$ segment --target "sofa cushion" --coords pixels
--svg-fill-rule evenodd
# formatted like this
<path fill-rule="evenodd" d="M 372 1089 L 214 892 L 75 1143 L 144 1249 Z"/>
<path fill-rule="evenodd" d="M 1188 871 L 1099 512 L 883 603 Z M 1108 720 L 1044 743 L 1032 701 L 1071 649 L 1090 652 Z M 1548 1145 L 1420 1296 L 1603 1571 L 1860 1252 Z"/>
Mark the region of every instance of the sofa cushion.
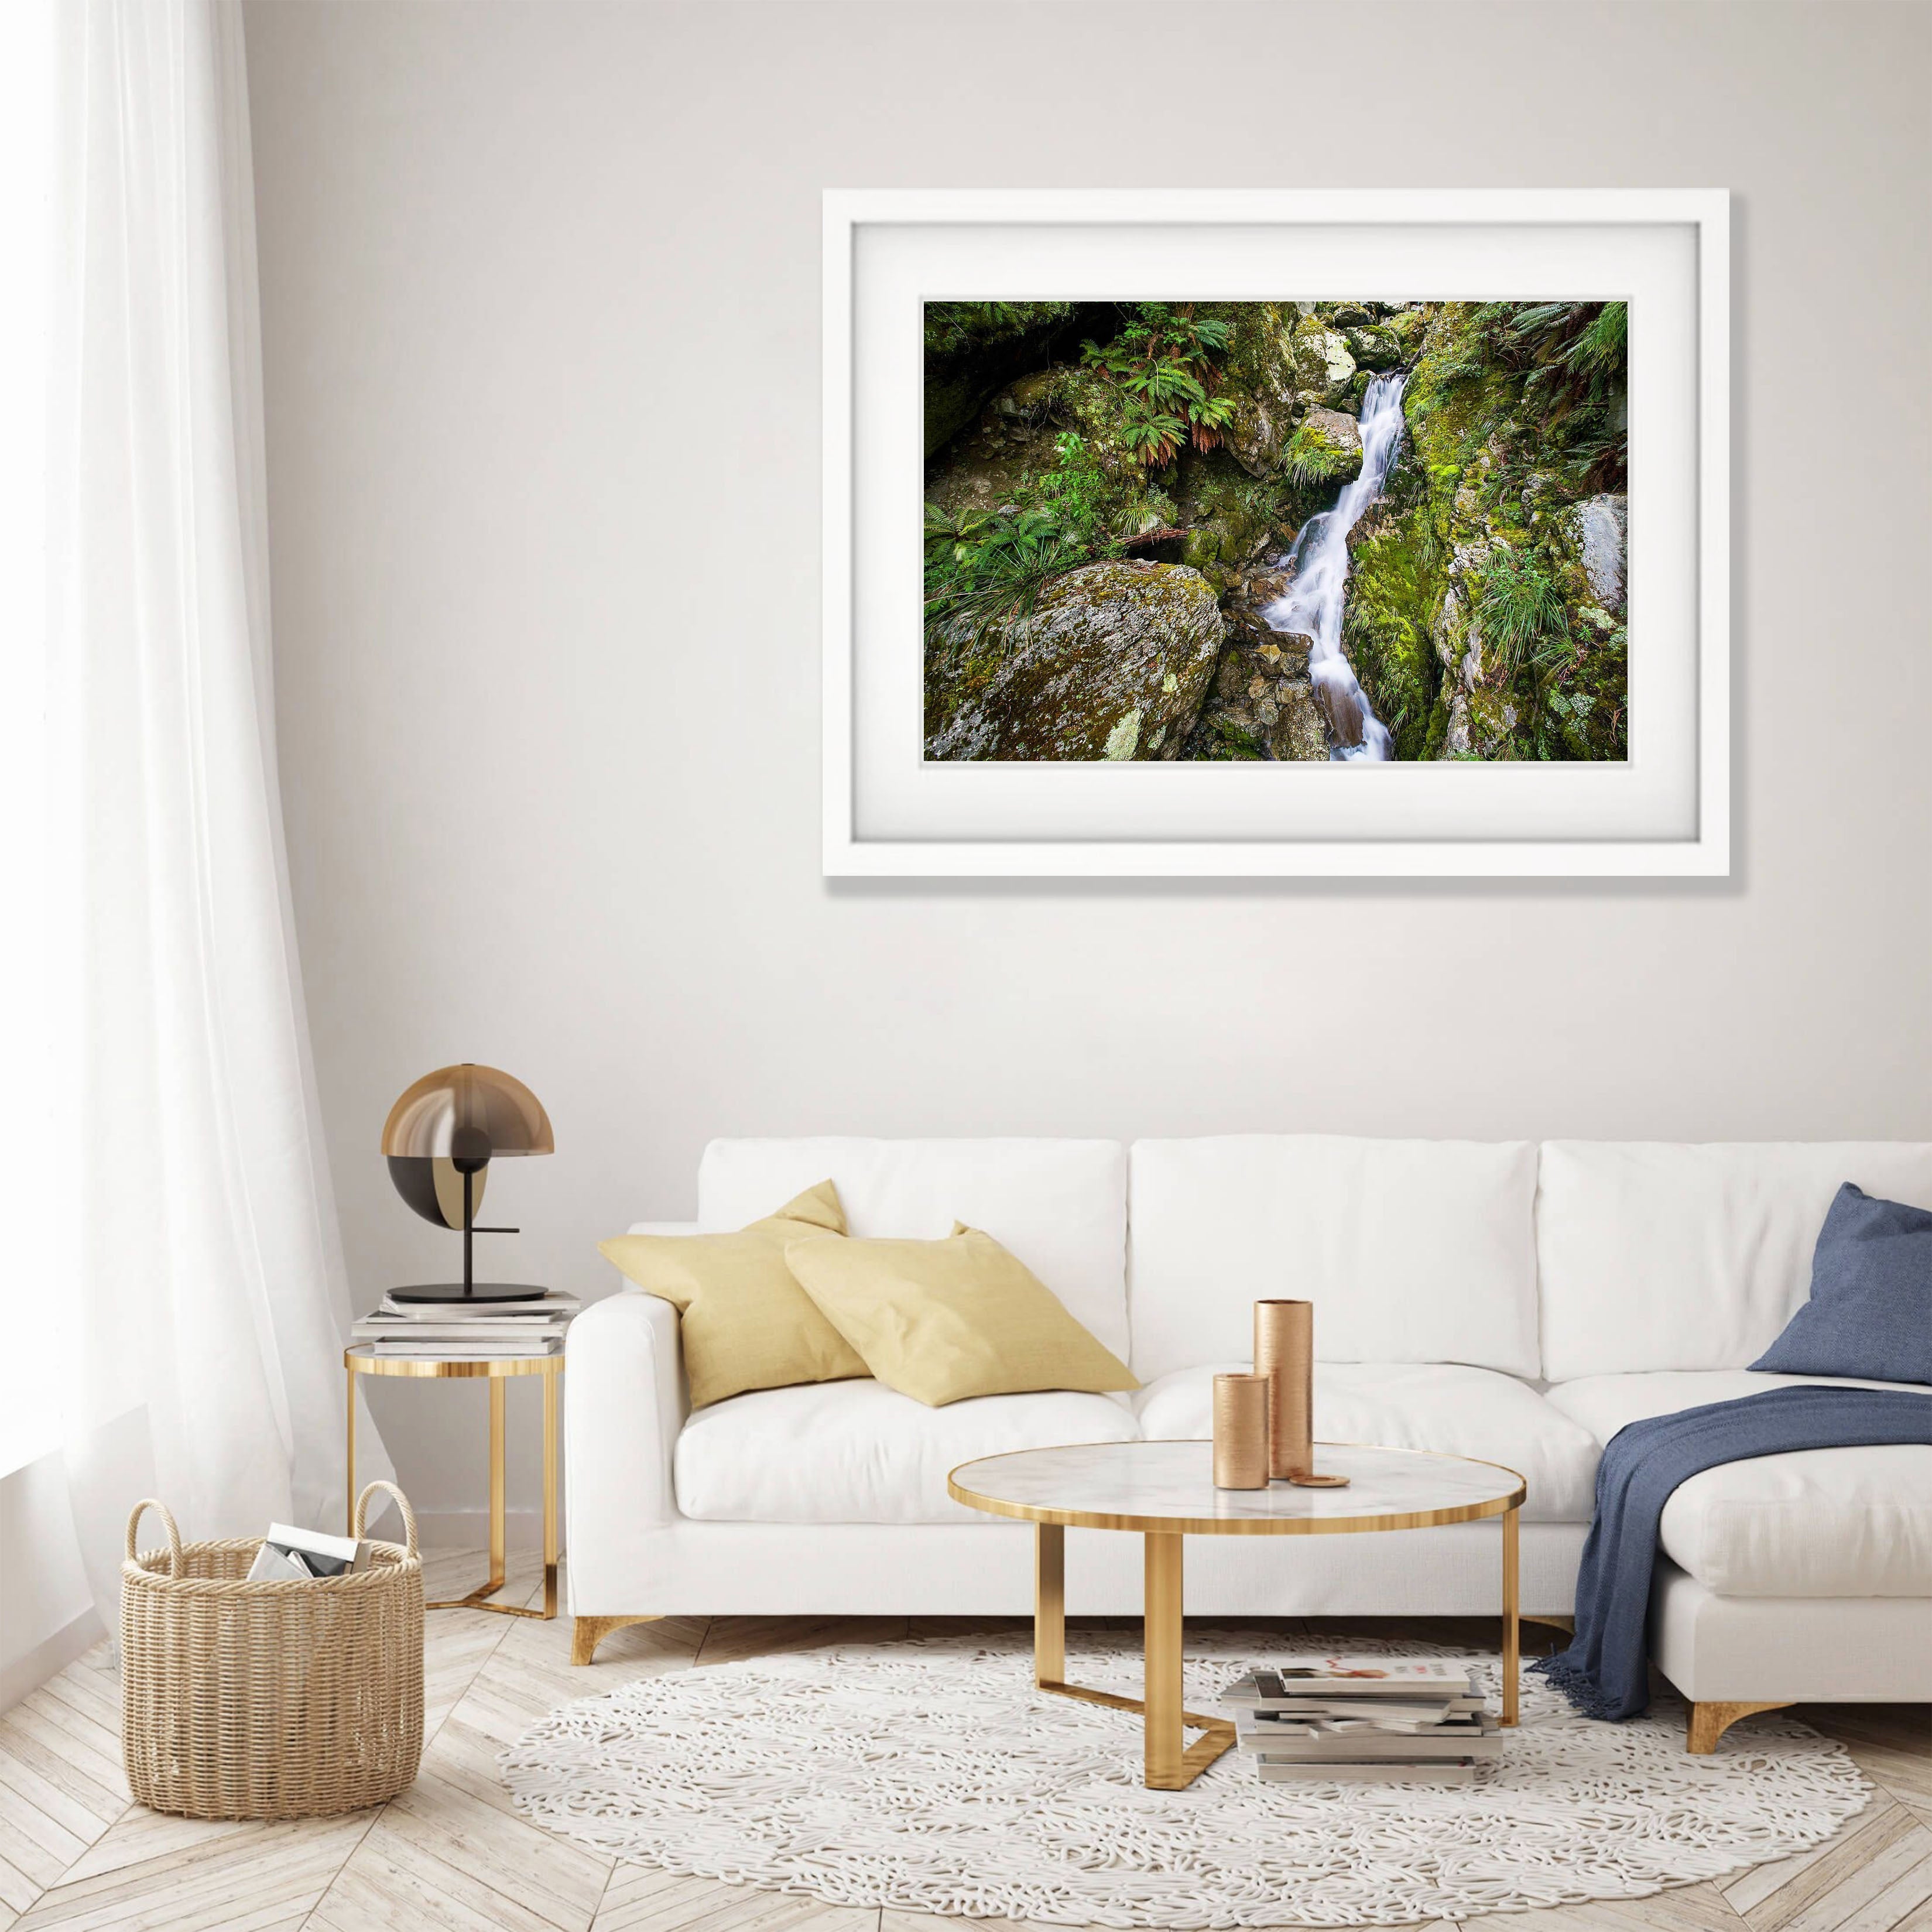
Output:
<path fill-rule="evenodd" d="M 1881 1376 L 1932 1384 L 1932 1211 L 1872 1197 L 1850 1182 L 1843 1184 L 1828 1210 L 1814 1257 L 1810 1295 L 1769 1349 L 1750 1366 L 1774 1372 L 1834 1377 Z"/>
<path fill-rule="evenodd" d="M 1280 1296 L 1314 1301 L 1316 1354 L 1326 1362 L 1462 1363 L 1531 1376 L 1538 1372 L 1533 1214 L 1536 1172 L 1534 1144 L 1363 1139 L 1327 1136 L 1240 1136 L 1135 1142 L 1130 1171 L 1132 1366 L 1144 1379 L 1250 1354 L 1253 1300 Z"/>
<path fill-rule="evenodd" d="M 1527 1494 L 1522 1514 L 1525 1521 L 1580 1522 L 1589 1517 L 1599 1445 L 1587 1430 L 1554 1409 L 1534 1391 L 1509 1376 L 1480 1369 L 1440 1366 L 1317 1363 L 1314 1372 L 1313 1409 L 1317 1439 L 1436 1450 L 1498 1463 L 1524 1477 Z M 1205 1437 L 1211 1433 L 1211 1388 L 1215 1366 L 1172 1372 L 1146 1388 L 1136 1402 L 1142 1432 L 1149 1439 Z M 1245 1367 L 1238 1362 L 1220 1365 L 1223 1369 Z"/>
<path fill-rule="evenodd" d="M 827 1180 L 736 1233 L 665 1236 L 633 1232 L 600 1243 L 598 1250 L 638 1286 L 679 1309 L 680 1352 L 693 1407 L 701 1407 L 749 1390 L 863 1376 L 869 1372 L 864 1360 L 814 1304 L 787 1261 L 789 1246 L 842 1237 L 845 1225 L 834 1187 Z"/>
<path fill-rule="evenodd" d="M 1658 1538 L 1665 1552 L 1707 1588 L 1721 1596 L 1805 1598 L 1932 1595 L 1932 1446 L 1906 1444 L 1810 1450 L 1755 1458 L 1704 1471 L 1681 1485 L 1664 1506 Z M 1733 1370 L 1617 1375 L 1586 1378 L 1552 1388 L 1547 1400 L 1606 1444 L 1622 1426 L 1635 1420 L 1796 1384 L 1920 1389 L 1909 1384 Z"/>
<path fill-rule="evenodd" d="M 1556 1382 L 1615 1372 L 1743 1369 L 1772 1344 L 1808 1296 L 1814 1248 L 1831 1202 L 1846 1180 L 1892 1201 L 1932 1208 L 1932 1144 L 1904 1142 L 1673 1144 L 1550 1142 L 1542 1148 L 1537 1217 L 1544 1373 Z"/>
<path fill-rule="evenodd" d="M 974 1398 L 935 1408 L 868 1380 L 812 1384 L 747 1394 L 694 1414 L 676 1441 L 674 1467 L 679 1508 L 686 1516 L 714 1521 L 874 1523 L 994 1522 L 998 1519 L 954 1502 L 946 1496 L 946 1477 L 956 1466 L 975 1458 L 1034 1446 L 1136 1440 L 1140 1432 L 1124 1398 L 1061 1391 Z"/>
<path fill-rule="evenodd" d="M 957 1220 L 989 1233 L 1049 1287 L 1078 1322 L 1124 1360 L 1129 1352 L 1125 1276 L 1126 1154 L 1120 1143 L 1098 1140 L 969 1138 L 913 1141 L 814 1137 L 808 1139 L 715 1140 L 706 1148 L 699 1170 L 698 1222 L 705 1231 L 736 1228 L 829 1175 L 836 1184 L 850 1235 L 860 1238 L 944 1238 Z"/>
<path fill-rule="evenodd" d="M 1103 1392 L 1138 1388 L 1136 1379 L 1012 1253 L 983 1232 L 958 1226 L 946 1240 L 800 1240 L 786 1250 L 786 1259 L 800 1287 L 878 1380 L 932 1407 L 985 1396 L 1056 1390 Z"/>

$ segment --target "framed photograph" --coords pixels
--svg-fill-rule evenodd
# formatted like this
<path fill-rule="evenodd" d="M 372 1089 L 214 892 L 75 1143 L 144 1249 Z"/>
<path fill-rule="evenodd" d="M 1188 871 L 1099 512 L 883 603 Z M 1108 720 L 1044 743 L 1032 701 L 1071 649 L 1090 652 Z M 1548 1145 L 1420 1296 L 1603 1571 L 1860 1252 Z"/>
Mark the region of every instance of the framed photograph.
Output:
<path fill-rule="evenodd" d="M 1623 192 L 828 192 L 824 202 L 824 869 L 830 874 L 1720 875 L 1728 872 L 1728 196 L 1720 190 Z"/>

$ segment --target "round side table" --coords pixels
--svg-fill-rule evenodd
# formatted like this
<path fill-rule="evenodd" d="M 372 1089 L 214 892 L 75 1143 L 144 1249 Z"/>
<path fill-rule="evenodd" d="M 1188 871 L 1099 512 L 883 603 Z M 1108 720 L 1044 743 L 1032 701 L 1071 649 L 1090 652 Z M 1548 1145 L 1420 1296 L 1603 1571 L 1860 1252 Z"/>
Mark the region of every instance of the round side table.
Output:
<path fill-rule="evenodd" d="M 554 1619 L 558 1609 L 558 1540 L 556 1509 L 559 1396 L 565 1359 L 562 1352 L 537 1357 L 480 1359 L 380 1357 L 367 1343 L 345 1349 L 347 1490 L 351 1524 L 356 1493 L 356 1379 L 358 1375 L 431 1379 L 488 1378 L 489 1386 L 489 1576 L 478 1588 L 460 1598 L 428 1602 L 425 1609 L 460 1607 L 542 1620 Z M 543 1518 L 544 1599 L 541 1610 L 486 1600 L 503 1587 L 506 1578 L 506 1392 L 508 1378 L 531 1375 L 543 1378 Z"/>
<path fill-rule="evenodd" d="M 1518 1718 L 1518 1510 L 1526 1495 L 1522 1477 L 1504 1466 L 1444 1454 L 1368 1446 L 1321 1444 L 1322 1469 L 1349 1478 L 1348 1487 L 1306 1488 L 1278 1482 L 1254 1491 L 1216 1489 L 1210 1442 L 1156 1440 L 1038 1448 L 981 1458 L 952 1470 L 947 1486 L 953 1499 L 992 1514 L 1032 1521 L 1036 1527 L 1035 1671 L 1038 1688 L 1142 1715 L 1145 1785 L 1154 1789 L 1184 1789 L 1236 1742 L 1234 1725 L 1183 1709 L 1182 1549 L 1185 1534 L 1311 1534 L 1394 1532 L 1502 1518 L 1502 1724 L 1514 1726 Z M 1130 1699 L 1065 1682 L 1064 1532 L 1068 1526 L 1144 1534 L 1144 1698 Z M 1205 1733 L 1190 1745 L 1184 1742 L 1190 1727 Z"/>

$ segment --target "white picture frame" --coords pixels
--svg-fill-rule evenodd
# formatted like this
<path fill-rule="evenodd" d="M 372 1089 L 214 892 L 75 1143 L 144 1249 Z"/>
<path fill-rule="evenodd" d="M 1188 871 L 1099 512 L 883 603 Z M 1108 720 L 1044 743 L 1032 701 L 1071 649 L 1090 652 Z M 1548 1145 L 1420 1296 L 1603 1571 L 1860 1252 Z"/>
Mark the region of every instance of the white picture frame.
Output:
<path fill-rule="evenodd" d="M 1319 192 L 827 190 L 824 198 L 823 869 L 826 876 L 1724 876 L 1730 872 L 1728 193 L 1723 190 Z M 1326 298 L 1389 290 L 1466 300 L 1574 290 L 1580 275 L 1631 296 L 1630 757 L 1622 763 L 1382 766 L 936 763 L 924 759 L 919 710 L 920 304 L 927 298 Z"/>

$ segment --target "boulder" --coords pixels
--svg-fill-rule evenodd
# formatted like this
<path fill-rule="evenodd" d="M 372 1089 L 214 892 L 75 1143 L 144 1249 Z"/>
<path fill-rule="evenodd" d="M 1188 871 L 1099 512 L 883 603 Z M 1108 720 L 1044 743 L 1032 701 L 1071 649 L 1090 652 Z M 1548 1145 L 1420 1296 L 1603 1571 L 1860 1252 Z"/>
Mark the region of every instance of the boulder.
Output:
<path fill-rule="evenodd" d="M 1250 476 L 1259 479 L 1270 475 L 1277 464 L 1283 439 L 1276 414 L 1286 417 L 1287 411 L 1265 398 L 1250 393 L 1236 392 L 1229 396 L 1234 409 L 1233 418 L 1222 434 L 1226 448 Z"/>
<path fill-rule="evenodd" d="M 1621 494 L 1604 494 L 1583 500 L 1571 506 L 1566 515 L 1567 532 L 1577 554 L 1594 602 L 1607 612 L 1620 614 L 1625 604 L 1628 497 Z"/>
<path fill-rule="evenodd" d="M 1276 632 L 1274 638 L 1272 662 L 1281 675 L 1305 677 L 1316 640 L 1305 633 Z M 1270 658 L 1270 646 L 1264 644 L 1259 647 L 1258 654 L 1266 659 Z"/>
<path fill-rule="evenodd" d="M 1420 352 L 1426 331 L 1426 317 L 1420 305 L 1398 309 L 1392 312 L 1382 325 L 1382 330 L 1395 342 L 1405 362 L 1412 359 Z"/>
<path fill-rule="evenodd" d="M 1322 480 L 1332 484 L 1348 482 L 1360 475 L 1362 463 L 1362 445 L 1359 419 L 1341 411 L 1324 406 L 1310 409 L 1297 431 L 1296 442 L 1318 458 Z"/>
<path fill-rule="evenodd" d="M 1269 747 L 1276 759 L 1284 761 L 1322 761 L 1328 759 L 1329 752 L 1323 714 L 1307 680 L 1284 681 L 1276 687 L 1276 699 L 1280 716 L 1269 734 Z"/>
<path fill-rule="evenodd" d="M 1224 624 L 1213 589 L 1196 571 L 1178 566 L 1124 560 L 1088 565 L 1049 584 L 1028 620 L 1000 626 L 974 650 L 975 660 L 992 660 L 992 674 L 960 694 L 927 741 L 927 757 L 938 760 L 1144 760 L 1175 757 L 1198 715 L 1224 638 Z"/>
<path fill-rule="evenodd" d="M 1036 424 L 1044 418 L 1052 401 L 1056 386 L 1056 372 L 1050 369 L 1035 371 L 1012 383 L 995 396 L 989 407 L 995 416 L 1010 423 Z"/>
<path fill-rule="evenodd" d="M 1296 376 L 1300 394 L 1315 404 L 1331 403 L 1345 395 L 1357 368 L 1342 334 L 1315 324 L 1304 326 L 1296 336 Z"/>
<path fill-rule="evenodd" d="M 1343 332 L 1346 344 L 1358 369 L 1382 374 L 1401 368 L 1407 356 L 1403 344 L 1394 332 L 1382 324 L 1348 328 Z"/>

